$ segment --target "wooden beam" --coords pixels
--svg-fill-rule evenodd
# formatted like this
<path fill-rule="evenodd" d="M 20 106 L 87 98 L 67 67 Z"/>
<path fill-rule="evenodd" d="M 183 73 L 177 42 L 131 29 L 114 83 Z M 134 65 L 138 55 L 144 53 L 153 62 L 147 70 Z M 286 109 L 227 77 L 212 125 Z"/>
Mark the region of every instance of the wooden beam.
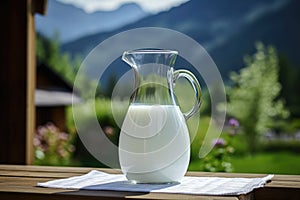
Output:
<path fill-rule="evenodd" d="M 35 31 L 34 16 L 35 10 L 31 10 L 32 7 L 36 7 L 36 2 L 41 2 L 38 0 L 27 0 L 27 45 L 26 55 L 27 61 L 26 66 L 27 81 L 26 79 L 27 85 L 27 92 L 26 119 L 26 164 L 32 164 L 34 160 L 34 154 L 33 139 L 35 131 L 35 99 L 36 77 L 36 55 Z"/>
<path fill-rule="evenodd" d="M 33 13 L 38 13 L 44 15 L 46 14 L 47 8 L 47 0 L 34 0 L 33 3 Z"/>
<path fill-rule="evenodd" d="M 2 15 L 0 18 L 1 24 L 3 28 L 1 40 L 1 63 L 2 65 L 0 69 L 1 100 L 0 125 L 1 129 L 0 138 L 0 163 L 13 163 L 20 164 L 25 163 L 25 157 L 24 153 L 26 149 L 25 147 L 26 135 L 26 105 L 27 101 L 26 96 L 26 19 L 26 10 L 27 2 L 23 0 L 22 1 L 14 0 L 1 1 L 0 12 Z"/>
<path fill-rule="evenodd" d="M 0 163 L 21 164 L 31 164 L 33 161 L 33 137 L 35 129 L 35 113 L 34 96 L 36 71 L 35 42 L 34 13 L 38 7 L 36 3 L 38 1 L 45 3 L 47 1 L 41 0 L 2 0 L 0 3 L 0 21 L 3 29 L 1 32 L 1 52 L 0 83 L 1 87 L 0 94 L 0 103 L 1 107 L 0 118 Z"/>

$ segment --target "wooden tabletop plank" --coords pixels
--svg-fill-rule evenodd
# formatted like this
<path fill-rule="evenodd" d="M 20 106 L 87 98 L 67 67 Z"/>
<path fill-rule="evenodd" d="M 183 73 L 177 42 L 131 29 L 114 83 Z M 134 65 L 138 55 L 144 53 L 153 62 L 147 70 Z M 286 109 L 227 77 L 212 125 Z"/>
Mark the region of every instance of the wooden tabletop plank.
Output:
<path fill-rule="evenodd" d="M 288 181 L 278 181 L 274 180 L 276 181 L 272 181 L 265 186 L 266 187 L 276 187 L 285 188 L 283 187 L 290 188 L 299 188 L 300 190 L 300 182 Z M 299 198 L 300 200 L 300 197 Z"/>
<path fill-rule="evenodd" d="M 0 165 L 0 175 L 6 171 L 12 172 L 13 171 L 22 171 L 31 172 L 29 171 L 38 172 L 50 172 L 69 173 L 73 173 L 84 174 L 92 170 L 98 170 L 109 173 L 121 173 L 120 169 L 99 168 L 76 167 L 64 167 L 50 166 L 52 167 L 46 166 L 35 166 L 25 165 L 27 166 L 19 165 Z M 229 177 L 239 177 L 250 178 L 263 177 L 267 175 L 268 174 L 263 174 L 241 173 L 223 173 L 203 172 L 187 172 L 187 174 L 185 175 L 192 176 L 201 176 L 206 177 L 210 176 Z M 289 180 L 300 181 L 300 175 L 283 175 L 275 174 L 273 180 Z"/>
<path fill-rule="evenodd" d="M 65 199 L 66 196 L 85 196 L 85 198 L 89 197 L 108 197 L 121 198 L 125 197 L 127 198 L 150 199 L 208 199 L 231 200 L 237 200 L 239 197 L 230 196 L 220 197 L 208 196 L 194 195 L 176 194 L 154 193 L 131 192 L 113 191 L 99 191 L 77 190 L 72 190 L 60 189 L 48 188 L 36 187 L 36 181 L 28 181 L 25 179 L 24 179 L 17 182 L 17 185 L 13 182 L 6 182 L 6 184 L 0 184 L 0 199 L 2 199 L 3 193 L 12 195 L 9 197 L 14 197 L 18 193 L 23 193 L 22 199 L 27 199 L 23 197 L 31 193 L 29 200 L 33 194 L 41 194 L 56 195 L 60 196 L 59 199 Z M 27 181 L 27 184 L 25 182 Z"/>
<path fill-rule="evenodd" d="M 212 196 L 176 194 L 154 193 L 121 192 L 115 191 L 98 191 L 76 190 L 70 190 L 36 187 L 37 183 L 57 179 L 81 175 L 86 173 L 94 169 L 107 172 L 108 173 L 121 173 L 120 170 L 96 168 L 72 167 L 56 167 L 34 166 L 1 165 L 0 165 L 0 200 L 18 198 L 27 199 L 37 199 L 41 198 L 46 199 L 96 199 L 100 197 L 103 199 L 107 198 L 108 199 L 115 198 L 120 199 L 124 198 L 143 199 L 216 199 L 220 200 L 243 199 L 243 200 L 254 199 L 253 195 L 258 199 L 280 199 L 279 197 L 289 194 L 293 197 L 300 197 L 300 175 L 275 175 L 271 182 L 267 183 L 265 187 L 254 191 L 248 195 L 232 196 Z M 266 174 L 254 174 L 232 173 L 191 172 L 186 173 L 190 176 L 217 177 L 228 177 L 232 178 L 237 177 L 253 178 L 266 176 Z"/>
<path fill-rule="evenodd" d="M 98 168 L 80 167 L 71 167 L 53 166 L 44 166 L 22 165 L 0 165 L 0 171 L 23 171 L 46 172 L 62 172 L 66 173 L 70 172 L 74 173 L 84 173 L 90 171 L 94 169 L 100 169 Z"/>
<path fill-rule="evenodd" d="M 34 194 L 56 194 L 76 196 L 107 196 L 108 193 L 110 195 L 108 196 L 121 197 L 126 196 L 126 198 L 130 197 L 134 198 L 149 199 L 147 198 L 154 199 L 196 199 L 194 198 L 200 199 L 225 199 L 229 200 L 238 199 L 238 197 L 231 196 L 219 197 L 211 196 L 208 198 L 208 196 L 198 195 L 175 194 L 157 193 L 150 193 L 134 192 L 112 191 L 100 191 L 78 190 L 68 190 L 64 189 L 44 188 L 39 187 L 21 186 L 1 186 L 0 189 L 0 198 L 2 192 L 9 193 L 14 194 L 12 193 Z"/>
<path fill-rule="evenodd" d="M 128 194 L 128 192 L 115 192 L 113 193 L 109 191 L 105 191 L 94 193 L 96 192 L 84 191 L 78 191 L 79 193 L 74 194 L 73 192 L 69 193 L 70 192 L 62 193 L 56 193 L 49 195 L 50 194 L 30 193 L 11 193 L 9 192 L 1 194 L 1 200 L 19 199 L 26 200 L 41 200 L 39 199 L 48 200 L 93 200 L 120 199 L 188 199 L 211 200 L 238 200 L 238 197 L 233 197 L 211 196 L 195 196 L 176 194 L 159 194 L 147 193 L 149 194 L 132 193 Z M 243 198 L 243 200 L 247 200 L 247 198 Z"/>
<path fill-rule="evenodd" d="M 47 170 L 42 170 L 45 169 L 44 167 L 40 167 L 40 168 L 39 172 L 34 171 L 30 170 L 30 171 L 21 170 L 17 171 L 17 170 L 12 171 L 4 170 L 5 171 L 0 170 L 0 176 L 22 177 L 31 177 L 44 178 L 48 178 L 48 180 L 53 179 L 64 178 L 81 175 L 84 174 L 90 170 L 91 169 L 85 169 L 85 168 L 81 171 L 77 169 L 76 170 L 77 172 L 70 171 L 66 172 L 58 172 L 59 169 L 64 169 L 59 167 L 54 167 L 55 171 L 49 172 L 48 167 L 46 167 Z M 210 176 L 231 177 L 262 177 L 266 175 L 258 175 L 254 176 L 253 174 L 234 174 L 230 173 L 226 174 L 222 173 L 208 173 L 198 172 L 196 173 L 189 173 L 186 175 L 203 176 Z M 297 186 L 299 185 L 300 180 L 300 176 L 277 175 L 276 175 L 275 176 L 272 180 L 272 184 L 269 185 L 273 185 L 279 181 L 288 182 Z M 105 172 L 110 172 L 111 170 L 106 168 Z M 103 169 L 99 169 L 97 170 L 104 171 Z M 115 172 L 117 171 L 113 170 L 111 171 Z M 293 182 L 299 182 L 297 183 L 291 183 Z"/>
<path fill-rule="evenodd" d="M 0 175 L 3 176 L 21 177 L 40 177 L 57 178 L 66 178 L 74 176 L 79 176 L 83 174 L 81 173 L 76 173 L 68 172 L 70 173 L 58 172 L 53 173 L 45 172 L 38 172 L 16 171 L 6 171 L 4 172 L 0 171 Z"/>
<path fill-rule="evenodd" d="M 21 193 L 22 199 L 37 199 L 41 197 L 44 199 L 90 199 L 94 197 L 109 198 L 122 198 L 145 199 L 200 199 L 237 200 L 239 197 L 229 196 L 222 197 L 194 195 L 178 194 L 145 193 L 133 192 L 107 191 L 97 191 L 75 190 L 58 189 L 37 187 L 37 182 L 43 182 L 60 178 L 70 177 L 76 175 L 82 175 L 95 168 L 51 167 L 29 166 L 20 166 L 0 165 L 0 199 L 10 199 L 19 198 Z M 96 169 L 103 171 L 116 173 L 120 173 L 120 171 L 108 169 Z"/>
<path fill-rule="evenodd" d="M 117 169 L 104 168 L 100 168 L 80 167 L 73 167 L 53 166 L 45 166 L 23 165 L 1 165 L 0 163 L 0 171 L 25 171 L 44 172 L 54 172 L 73 173 L 86 173 L 92 170 L 100 170 L 104 172 L 113 173 L 121 173 L 121 170 Z"/>
<path fill-rule="evenodd" d="M 3 175 L 7 173 L 11 173 L 14 171 L 21 171 L 26 172 L 25 175 L 30 173 L 27 172 L 58 172 L 58 174 L 69 174 L 67 173 L 74 174 L 83 174 L 87 173 L 92 170 L 98 170 L 109 173 L 121 173 L 120 169 L 99 168 L 74 167 L 61 167 L 53 166 L 55 167 L 43 166 L 35 166 L 25 165 L 27 166 L 19 165 L 0 165 L 0 175 Z M 238 177 L 249 178 L 265 177 L 268 174 L 262 174 L 240 173 L 224 173 L 202 172 L 187 172 L 186 176 L 197 176 L 210 177 L 208 176 L 217 177 L 215 176 L 222 177 L 227 177 L 234 178 L 232 177 L 240 178 Z M 281 175 L 275 174 L 274 178 L 271 180 L 281 180 L 296 181 L 300 181 L 300 175 Z M 10 172 L 5 172 L 5 171 L 9 171 Z M 22 174 L 21 172 L 20 175 Z"/>
<path fill-rule="evenodd" d="M 12 188 L 7 187 L 5 192 L 3 193 L 10 193 L 12 197 L 15 194 L 21 193 L 24 195 L 33 194 L 60 195 L 60 199 L 64 199 L 68 196 L 70 196 L 74 198 L 77 196 L 85 196 L 85 199 L 90 199 L 90 197 L 107 197 L 122 198 L 127 197 L 125 198 L 146 199 L 204 199 L 208 200 L 212 199 L 227 200 L 236 200 L 239 198 L 235 196 L 215 196 L 195 195 L 177 194 L 155 193 L 128 192 L 122 191 L 96 191 L 80 190 L 74 191 L 76 190 L 69 190 L 53 189 L 41 190 L 44 188 L 40 188 L 36 190 L 35 190 L 31 188 L 21 187 L 16 188 L 23 191 L 21 192 L 17 192 Z M 1 192 L 2 192 L 0 189 L 0 197 L 2 196 Z"/>

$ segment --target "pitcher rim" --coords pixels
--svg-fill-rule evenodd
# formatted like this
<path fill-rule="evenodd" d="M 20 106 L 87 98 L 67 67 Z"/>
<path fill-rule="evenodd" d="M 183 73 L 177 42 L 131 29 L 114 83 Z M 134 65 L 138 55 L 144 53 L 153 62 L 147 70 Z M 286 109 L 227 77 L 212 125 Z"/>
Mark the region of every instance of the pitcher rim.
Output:
<path fill-rule="evenodd" d="M 173 50 L 167 50 L 161 49 L 163 50 L 157 49 L 135 49 L 137 50 L 133 50 L 125 51 L 124 54 L 176 54 L 177 56 L 178 52 L 179 51 Z"/>

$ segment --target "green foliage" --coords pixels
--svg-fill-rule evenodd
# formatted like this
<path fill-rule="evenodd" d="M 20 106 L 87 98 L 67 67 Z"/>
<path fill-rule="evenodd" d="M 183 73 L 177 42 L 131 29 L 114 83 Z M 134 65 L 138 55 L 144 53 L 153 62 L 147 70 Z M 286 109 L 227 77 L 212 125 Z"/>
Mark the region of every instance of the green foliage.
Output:
<path fill-rule="evenodd" d="M 199 168 L 201 171 L 218 172 L 232 172 L 233 168 L 230 162 L 230 155 L 234 153 L 234 148 L 230 145 L 224 140 L 224 139 L 220 138 L 213 141 L 216 144 L 213 144 L 214 146 L 213 150 L 205 157 L 201 160 L 201 163 L 199 163 Z"/>
<path fill-rule="evenodd" d="M 190 110 L 194 104 L 196 99 L 194 90 L 193 89 L 189 83 L 186 80 L 182 79 L 178 79 L 176 82 L 176 87 L 175 85 L 174 91 L 176 98 L 180 108 L 181 108 L 182 112 L 186 112 Z M 202 88 L 202 103 L 200 109 L 201 116 L 202 115 L 209 115 L 211 107 L 210 106 L 210 97 L 207 88 Z M 190 121 L 189 119 L 188 122 Z"/>
<path fill-rule="evenodd" d="M 103 130 L 103 131 L 106 135 L 114 144 L 118 145 L 118 141 L 120 130 L 120 126 L 116 123 L 115 119 L 121 119 L 122 122 L 126 114 L 128 105 L 127 102 L 121 102 L 123 101 L 117 102 L 120 106 L 114 110 L 114 114 L 113 116 L 113 111 L 111 105 L 111 101 L 110 99 L 96 98 L 95 101 L 95 110 L 97 118 L 98 121 Z"/>
<path fill-rule="evenodd" d="M 287 117 L 289 113 L 284 107 L 283 101 L 277 99 L 281 88 L 281 86 L 278 80 L 278 59 L 274 47 L 270 46 L 265 48 L 263 44 L 259 43 L 256 45 L 257 51 L 252 57 L 248 56 L 245 59 L 246 68 L 241 69 L 239 73 L 231 73 L 230 77 L 233 83 L 232 88 L 228 90 L 229 101 L 227 105 L 229 115 L 233 116 L 239 120 L 243 128 L 243 132 L 245 133 L 250 152 L 254 152 L 256 150 L 258 142 L 258 136 L 266 132 L 273 120 Z"/>
<path fill-rule="evenodd" d="M 299 68 L 293 67 L 291 63 L 287 60 L 287 58 L 280 54 L 279 59 L 279 80 L 282 86 L 282 89 L 279 96 L 285 99 L 287 108 L 290 110 L 290 117 L 293 118 L 300 118 L 300 99 L 299 86 L 300 72 Z"/>
<path fill-rule="evenodd" d="M 199 160 L 199 151 L 202 145 L 204 138 L 209 126 L 210 121 L 210 117 L 201 117 L 200 121 L 199 126 L 196 130 L 196 134 L 191 144 L 191 161 L 198 160 Z M 190 132 L 191 130 L 191 129 L 195 128 L 198 119 L 193 119 L 193 118 L 188 121 L 188 126 Z"/>
<path fill-rule="evenodd" d="M 210 117 L 205 116 L 201 118 L 199 126 L 197 130 L 197 133 L 191 145 L 191 160 L 189 170 L 205 171 L 216 172 L 231 172 L 233 169 L 230 161 L 230 157 L 232 156 L 235 151 L 233 144 L 239 143 L 238 139 L 234 138 L 240 135 L 236 135 L 236 131 L 238 130 L 238 125 L 232 125 L 228 124 L 224 129 L 220 138 L 215 138 L 210 141 L 212 146 L 212 151 L 208 155 L 201 159 L 199 159 L 199 151 L 203 143 L 205 135 L 209 126 L 213 126 L 209 128 L 215 129 L 216 124 L 210 124 Z M 189 129 L 194 129 L 195 124 L 194 120 L 188 123 Z"/>
<path fill-rule="evenodd" d="M 294 174 L 292 175 L 300 174 L 300 158 L 299 154 L 283 151 L 279 152 L 261 152 L 251 155 L 245 156 L 231 157 L 231 162 L 234 168 L 234 172 L 239 173 L 254 173 L 287 174 Z"/>
<path fill-rule="evenodd" d="M 94 93 L 93 88 L 97 88 L 98 82 L 97 80 L 90 80 L 84 73 L 77 74 L 80 66 L 81 66 L 82 56 L 78 55 L 72 57 L 69 53 L 60 51 L 60 46 L 58 33 L 51 39 L 45 37 L 37 32 L 36 52 L 38 61 L 42 62 L 46 64 L 50 67 L 56 72 L 65 80 L 70 84 L 73 85 L 76 77 L 78 82 L 76 90 L 80 92 L 81 97 L 87 99 L 93 97 Z"/>
<path fill-rule="evenodd" d="M 261 151 L 266 152 L 279 152 L 283 151 L 295 153 L 300 153 L 300 140 L 295 140 L 291 139 L 287 140 L 279 139 L 273 139 L 275 140 L 265 141 L 264 141 L 262 146 Z"/>
<path fill-rule="evenodd" d="M 76 56 L 73 60 L 70 54 L 65 52 L 64 53 L 60 51 L 59 37 L 57 33 L 52 39 L 49 39 L 38 33 L 37 32 L 36 50 L 37 58 L 39 61 L 44 63 L 50 66 L 68 82 L 71 84 L 73 84 L 78 69 L 82 60 L 80 56 Z"/>
<path fill-rule="evenodd" d="M 89 99 L 85 101 L 85 102 L 67 110 L 67 118 L 69 129 L 76 132 L 75 125 L 73 119 L 73 112 L 76 112 L 76 122 L 80 124 L 80 129 L 85 131 L 80 134 L 88 133 L 92 126 L 91 121 L 96 115 L 98 122 L 102 129 L 106 137 L 114 144 L 118 145 L 118 141 L 120 130 L 119 124 L 115 120 L 123 121 L 128 107 L 128 102 L 123 101 L 115 102 L 114 110 L 112 110 L 111 101 L 110 99 L 100 98 L 95 98 L 95 100 Z M 86 150 L 84 146 L 78 138 L 76 145 L 75 159 L 79 162 L 81 166 L 95 166 L 106 167 L 98 161 Z"/>
<path fill-rule="evenodd" d="M 111 97 L 115 86 L 118 80 L 117 77 L 117 75 L 112 73 L 109 77 L 108 79 L 106 88 L 104 88 L 102 89 L 104 94 L 104 96 L 109 98 Z"/>
<path fill-rule="evenodd" d="M 221 172 L 230 172 L 233 170 L 232 166 L 230 162 L 230 157 L 234 152 L 235 150 L 231 143 L 232 143 L 232 138 L 233 138 L 237 135 L 239 128 L 239 123 L 236 119 L 232 118 L 228 120 L 228 122 L 225 128 L 224 128 L 222 133 L 223 133 L 222 137 L 216 138 L 212 140 L 212 144 L 211 144 L 213 148 L 211 152 L 204 158 L 203 159 L 200 166 L 204 171 Z M 226 137 L 227 139 L 224 138 Z"/>
<path fill-rule="evenodd" d="M 252 155 L 248 155 L 238 156 L 234 155 L 230 157 L 230 161 L 233 167 L 233 173 L 264 173 L 269 174 L 267 173 L 274 174 L 300 174 L 300 159 L 299 154 L 288 152 L 283 151 L 281 152 L 262 152 L 256 153 Z M 199 171 L 199 165 L 201 165 L 201 160 L 195 161 L 190 162 L 188 170 L 193 171 Z"/>

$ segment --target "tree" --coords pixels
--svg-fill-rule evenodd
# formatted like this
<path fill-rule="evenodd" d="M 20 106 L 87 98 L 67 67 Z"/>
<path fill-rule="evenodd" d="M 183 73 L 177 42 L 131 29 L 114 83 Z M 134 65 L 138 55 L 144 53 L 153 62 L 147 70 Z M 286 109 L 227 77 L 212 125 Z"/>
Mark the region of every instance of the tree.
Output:
<path fill-rule="evenodd" d="M 300 77 L 300 72 L 299 68 L 297 68 L 290 63 L 286 56 L 280 54 L 279 59 L 279 80 L 282 86 L 282 88 L 280 96 L 284 98 L 286 101 L 286 105 L 287 107 L 290 111 L 290 115 L 291 119 L 296 118 L 300 118 L 300 93 L 298 92 L 299 88 L 298 89 L 298 84 Z"/>
<path fill-rule="evenodd" d="M 257 52 L 252 57 L 248 55 L 245 59 L 245 68 L 241 69 L 239 73 L 232 72 L 230 78 L 233 84 L 231 88 L 228 92 L 229 101 L 227 105 L 228 113 L 239 120 L 242 126 L 248 145 L 250 152 L 253 153 L 257 148 L 259 136 L 266 132 L 273 120 L 287 117 L 289 113 L 284 107 L 283 101 L 277 98 L 282 87 L 278 81 L 278 59 L 275 48 L 271 46 L 266 47 L 261 43 L 257 43 L 256 46 Z"/>
<path fill-rule="evenodd" d="M 73 84 L 76 74 L 77 71 L 81 63 L 81 57 L 77 55 L 74 59 L 72 59 L 69 53 L 64 52 L 64 53 L 60 52 L 59 34 L 55 34 L 53 38 L 51 39 L 46 38 L 46 37 L 39 33 L 37 33 L 37 46 L 36 50 L 37 54 L 37 58 L 39 61 L 44 63 L 48 65 L 52 68 L 58 73 L 67 81 L 71 84 Z"/>
<path fill-rule="evenodd" d="M 70 84 L 73 85 L 75 80 L 76 76 L 80 84 L 76 84 L 80 87 L 75 89 L 80 92 L 81 97 L 86 99 L 93 98 L 94 91 L 91 89 L 98 85 L 98 81 L 89 79 L 86 74 L 77 74 L 82 60 L 82 56 L 76 54 L 73 58 L 69 53 L 60 51 L 59 35 L 55 34 L 53 38 L 50 39 L 46 37 L 39 33 L 37 33 L 36 52 L 38 61 L 42 62 L 48 65 L 56 72 L 65 80 Z M 96 94 L 97 96 L 100 92 L 98 90 Z"/>

